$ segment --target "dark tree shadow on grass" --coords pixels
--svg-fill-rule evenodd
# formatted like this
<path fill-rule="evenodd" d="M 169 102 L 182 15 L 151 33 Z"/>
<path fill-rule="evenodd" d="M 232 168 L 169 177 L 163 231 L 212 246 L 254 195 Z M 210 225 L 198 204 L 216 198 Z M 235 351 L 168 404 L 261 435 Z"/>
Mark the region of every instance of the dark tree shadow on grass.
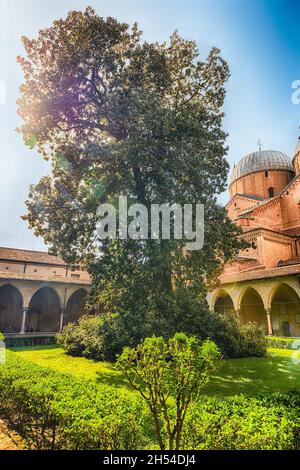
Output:
<path fill-rule="evenodd" d="M 251 396 L 267 393 L 271 393 L 279 391 L 285 391 L 298 388 L 300 389 L 300 365 L 293 363 L 290 358 L 267 357 L 265 358 L 257 358 L 235 359 L 223 361 L 219 364 L 210 381 L 204 388 L 204 394 L 210 396 L 229 396 L 239 394 Z"/>

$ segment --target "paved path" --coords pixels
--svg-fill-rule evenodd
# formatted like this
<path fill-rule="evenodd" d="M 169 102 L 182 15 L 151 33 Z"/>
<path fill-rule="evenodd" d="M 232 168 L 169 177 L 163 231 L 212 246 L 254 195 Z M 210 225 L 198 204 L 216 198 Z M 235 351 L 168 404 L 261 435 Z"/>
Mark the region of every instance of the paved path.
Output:
<path fill-rule="evenodd" d="M 0 419 L 0 451 L 3 450 L 18 450 L 22 447 L 21 445 L 21 441 L 19 436 L 12 432 L 8 431 L 4 423 Z"/>

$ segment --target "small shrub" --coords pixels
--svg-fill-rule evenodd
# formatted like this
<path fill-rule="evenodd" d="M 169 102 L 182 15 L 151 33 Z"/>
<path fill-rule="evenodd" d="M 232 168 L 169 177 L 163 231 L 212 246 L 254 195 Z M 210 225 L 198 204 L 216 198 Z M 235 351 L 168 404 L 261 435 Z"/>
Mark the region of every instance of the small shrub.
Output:
<path fill-rule="evenodd" d="M 56 338 L 59 345 L 71 356 L 80 356 L 97 360 L 104 360 L 104 345 L 101 330 L 103 320 L 99 317 L 85 315 L 79 319 L 78 324 L 70 323 L 65 326 L 62 332 L 58 333 Z"/>
<path fill-rule="evenodd" d="M 239 326 L 240 336 L 240 343 L 239 341 L 240 349 L 240 357 L 252 357 L 250 356 L 260 357 L 265 356 L 266 352 L 267 345 L 264 326 L 258 325 L 254 323 L 247 323 L 247 324 Z"/>
<path fill-rule="evenodd" d="M 210 372 L 215 366 L 220 357 L 218 347 L 208 339 L 201 344 L 196 337 L 188 337 L 182 333 L 177 333 L 166 343 L 162 337 L 155 337 L 147 338 L 135 348 L 125 348 L 118 360 L 117 365 L 127 378 L 134 390 L 138 391 L 143 399 L 148 405 L 154 420 L 157 439 L 161 450 L 180 450 L 182 431 L 187 411 L 192 403 L 196 400 L 202 386 L 207 380 Z M 164 435 L 167 434 L 167 444 Z"/>
<path fill-rule="evenodd" d="M 225 358 L 238 358 L 254 356 L 260 357 L 265 355 L 267 346 L 264 327 L 256 324 L 257 323 L 248 323 L 244 325 L 239 324 L 236 318 L 233 315 L 216 313 L 212 314 L 211 337 L 220 349 Z"/>
<path fill-rule="evenodd" d="M 121 353 L 124 347 L 129 346 L 134 346 L 128 332 L 124 330 L 124 326 L 120 323 L 118 315 L 105 314 L 100 317 L 88 315 L 81 317 L 78 323 L 70 323 L 65 326 L 62 331 L 56 335 L 57 342 L 69 355 L 73 356 L 90 358 L 96 360 L 114 361 L 117 355 Z"/>

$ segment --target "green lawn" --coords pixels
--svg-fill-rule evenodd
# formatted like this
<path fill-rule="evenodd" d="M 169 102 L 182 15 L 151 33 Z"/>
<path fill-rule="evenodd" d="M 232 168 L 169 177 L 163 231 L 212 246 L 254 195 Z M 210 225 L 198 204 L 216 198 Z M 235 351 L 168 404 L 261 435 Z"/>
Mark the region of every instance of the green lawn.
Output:
<path fill-rule="evenodd" d="M 300 389 L 300 352 L 283 349 L 268 349 L 269 355 L 264 358 L 257 358 L 235 359 L 221 361 L 217 369 L 213 374 L 210 383 L 205 386 L 204 391 L 205 395 L 223 397 L 242 393 L 249 396 L 253 396 L 262 393 L 270 393 L 278 391 L 285 391 L 291 389 Z M 109 363 L 92 361 L 84 358 L 75 358 L 66 355 L 63 350 L 55 346 L 42 346 L 40 347 L 12 348 L 13 353 L 31 362 L 79 377 L 91 379 L 99 383 L 108 384 L 116 386 L 130 386 L 119 371 L 115 370 L 114 366 Z"/>
<path fill-rule="evenodd" d="M 64 350 L 56 346 L 36 346 L 34 347 L 25 347 L 11 348 L 12 351 L 24 359 L 42 366 L 54 369 L 58 371 L 71 374 L 77 377 L 81 377 L 94 380 L 99 383 L 117 386 L 129 386 L 126 380 L 120 372 L 114 368 L 114 365 L 108 362 L 99 362 L 88 359 L 77 357 L 72 357 L 65 354 Z"/>
<path fill-rule="evenodd" d="M 268 349 L 268 357 L 260 358 L 254 358 L 234 359 L 222 361 L 214 373 L 210 382 L 205 387 L 205 394 L 222 397 L 233 395 L 242 393 L 249 396 L 253 396 L 262 393 L 270 393 L 280 391 L 286 391 L 292 389 L 300 389 L 300 352 L 283 349 Z"/>

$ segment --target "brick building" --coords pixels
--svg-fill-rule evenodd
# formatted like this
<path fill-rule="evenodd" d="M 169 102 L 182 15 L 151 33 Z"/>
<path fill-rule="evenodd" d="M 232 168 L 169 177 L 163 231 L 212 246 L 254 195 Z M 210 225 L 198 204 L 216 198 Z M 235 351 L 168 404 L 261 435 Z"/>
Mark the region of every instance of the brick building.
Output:
<path fill-rule="evenodd" d="M 235 261 L 227 264 L 220 278 L 220 285 L 208 297 L 211 310 L 235 313 L 242 323 L 253 321 L 265 326 L 268 334 L 300 337 L 300 157 L 300 141 L 295 151 L 293 159 L 278 151 L 261 150 L 245 156 L 233 169 L 229 187 L 230 199 L 227 205 L 228 217 L 242 228 L 242 237 L 253 245 L 241 252 Z"/>
<path fill-rule="evenodd" d="M 242 323 L 253 321 L 264 325 L 268 334 L 300 337 L 300 142 L 292 159 L 278 151 L 261 150 L 245 156 L 233 169 L 229 188 L 230 199 L 227 205 L 228 216 L 242 229 L 242 237 L 253 245 L 241 252 L 234 261 L 226 265 L 218 287 L 208 294 L 208 299 L 211 310 L 235 314 Z M 84 313 L 85 298 L 90 287 L 89 273 L 69 268 L 61 259 L 42 252 L 5 248 L 0 248 L 0 331 L 13 335 L 47 333 L 52 334 L 61 330 L 65 323 L 76 320 Z"/>
<path fill-rule="evenodd" d="M 8 335 L 23 334 L 54 333 L 62 329 L 64 324 L 76 321 L 85 311 L 85 299 L 90 287 L 90 279 L 88 273 L 75 269 L 71 269 L 59 258 L 43 252 L 6 248 L 0 248 L 0 330 Z"/>

